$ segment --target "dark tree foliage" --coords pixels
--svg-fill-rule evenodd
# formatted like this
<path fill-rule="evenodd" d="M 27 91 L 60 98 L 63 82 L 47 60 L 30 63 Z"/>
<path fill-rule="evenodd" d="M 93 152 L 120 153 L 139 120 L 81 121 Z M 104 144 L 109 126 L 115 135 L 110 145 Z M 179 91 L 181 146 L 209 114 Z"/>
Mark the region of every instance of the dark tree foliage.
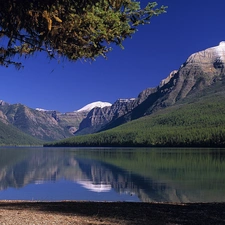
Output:
<path fill-rule="evenodd" d="M 46 51 L 51 58 L 65 57 L 73 61 L 80 59 L 95 59 L 98 55 L 106 56 L 106 53 L 110 51 L 110 42 L 122 46 L 122 41 L 136 32 L 138 25 L 149 23 L 152 16 L 165 12 L 165 7 L 156 8 L 157 4 L 155 2 L 146 4 L 148 5 L 141 10 L 139 2 L 128 0 L 4 0 L 0 0 L 1 4 L 0 9 L 0 65 L 7 66 L 13 64 L 19 68 L 21 64 L 15 60 L 15 56 L 28 56 L 38 51 Z"/>

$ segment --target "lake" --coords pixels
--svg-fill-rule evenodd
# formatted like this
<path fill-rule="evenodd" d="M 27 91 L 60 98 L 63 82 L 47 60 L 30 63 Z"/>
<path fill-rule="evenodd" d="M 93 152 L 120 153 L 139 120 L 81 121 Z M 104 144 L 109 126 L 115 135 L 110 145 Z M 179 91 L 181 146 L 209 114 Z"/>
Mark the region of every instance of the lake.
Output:
<path fill-rule="evenodd" d="M 11 147 L 7 148 L 2 147 L 0 150 L 0 200 L 33 200 L 48 201 L 71 200 L 105 201 L 162 202 L 225 202 L 225 149 L 206 149 L 142 148 L 37 148 L 19 147 L 15 148 Z"/>

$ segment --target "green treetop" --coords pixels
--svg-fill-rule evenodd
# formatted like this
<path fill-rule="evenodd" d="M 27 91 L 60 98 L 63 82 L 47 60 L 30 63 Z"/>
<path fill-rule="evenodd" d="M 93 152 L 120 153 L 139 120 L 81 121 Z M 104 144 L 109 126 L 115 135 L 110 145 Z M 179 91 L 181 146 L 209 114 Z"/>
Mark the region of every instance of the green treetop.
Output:
<path fill-rule="evenodd" d="M 17 67 L 21 67 L 21 63 L 15 61 L 13 56 L 31 55 L 37 51 L 43 51 L 47 52 L 50 58 L 66 57 L 70 60 L 75 61 L 78 59 L 94 59 L 100 55 L 105 56 L 110 50 L 110 44 L 114 43 L 121 46 L 124 39 L 133 35 L 139 25 L 149 23 L 151 18 L 165 12 L 165 7 L 156 8 L 157 4 L 155 2 L 146 4 L 148 5 L 141 10 L 139 2 L 128 0 L 22 0 L 8 0 L 6 1 L 1 1 L 0 14 L 0 65 L 6 66 L 13 64 Z"/>

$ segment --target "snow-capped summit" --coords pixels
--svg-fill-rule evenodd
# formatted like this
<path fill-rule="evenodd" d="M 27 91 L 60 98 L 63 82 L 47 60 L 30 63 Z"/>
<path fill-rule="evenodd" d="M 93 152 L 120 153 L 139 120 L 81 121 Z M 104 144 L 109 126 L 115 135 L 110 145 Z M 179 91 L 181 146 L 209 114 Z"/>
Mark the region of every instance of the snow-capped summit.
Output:
<path fill-rule="evenodd" d="M 50 111 L 52 110 L 48 110 L 40 108 L 35 108 L 35 110 L 43 112 Z"/>
<path fill-rule="evenodd" d="M 225 41 L 221 41 L 218 46 L 213 47 L 205 49 L 205 50 L 200 51 L 193 54 L 187 59 L 186 64 L 188 63 L 195 64 L 200 64 L 200 65 L 205 67 L 205 64 L 207 64 L 211 67 L 213 63 L 220 61 L 220 62 L 225 63 Z"/>
<path fill-rule="evenodd" d="M 99 101 L 95 102 L 94 102 L 87 105 L 76 111 L 77 112 L 86 111 L 90 111 L 94 108 L 98 107 L 99 108 L 103 108 L 107 106 L 111 106 L 112 104 L 108 102 L 104 102 Z"/>

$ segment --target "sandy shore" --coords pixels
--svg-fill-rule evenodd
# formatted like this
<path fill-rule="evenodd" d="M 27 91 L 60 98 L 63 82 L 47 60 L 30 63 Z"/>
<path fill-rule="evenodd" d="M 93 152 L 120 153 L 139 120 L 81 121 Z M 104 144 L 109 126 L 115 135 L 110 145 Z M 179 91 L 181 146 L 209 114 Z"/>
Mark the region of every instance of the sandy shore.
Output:
<path fill-rule="evenodd" d="M 149 224 L 166 224 L 170 225 L 175 224 L 214 224 L 225 224 L 225 203 L 210 203 L 188 204 L 171 204 L 149 203 L 138 203 L 116 202 L 77 202 L 73 201 L 53 202 L 38 202 L 16 201 L 0 201 L 0 224 L 3 225 L 14 224 L 12 225 L 23 224 L 35 225 L 42 224 L 58 224 L 62 225 L 73 224 L 89 225 L 94 224 L 115 224 L 119 225 L 132 224 Z"/>

